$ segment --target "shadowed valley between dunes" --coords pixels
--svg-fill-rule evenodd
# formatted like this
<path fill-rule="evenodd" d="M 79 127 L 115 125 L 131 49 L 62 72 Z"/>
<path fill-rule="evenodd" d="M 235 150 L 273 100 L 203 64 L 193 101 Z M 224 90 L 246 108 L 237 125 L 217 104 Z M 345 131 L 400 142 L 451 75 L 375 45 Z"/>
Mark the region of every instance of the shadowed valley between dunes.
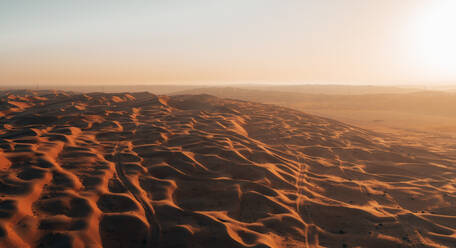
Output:
<path fill-rule="evenodd" d="M 0 97 L 0 246 L 7 247 L 291 247 L 453 247 L 456 242 L 456 155 L 443 147 L 418 141 L 412 142 L 278 106 L 235 100 L 226 100 L 207 95 L 158 96 L 148 93 L 93 93 L 81 94 L 45 91 L 2 91 Z"/>

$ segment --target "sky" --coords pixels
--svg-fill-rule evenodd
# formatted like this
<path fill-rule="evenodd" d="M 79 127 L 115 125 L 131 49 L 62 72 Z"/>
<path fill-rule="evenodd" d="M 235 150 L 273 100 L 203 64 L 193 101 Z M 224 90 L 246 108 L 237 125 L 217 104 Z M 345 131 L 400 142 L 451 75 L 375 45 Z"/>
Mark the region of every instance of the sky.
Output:
<path fill-rule="evenodd" d="M 456 25 L 456 1 L 450 0 L 229 0 L 156 0 L 152 1 L 96 0 L 0 0 L 0 85 L 13 84 L 162 84 L 290 83 L 392 84 L 441 83 L 456 83 L 456 34 L 452 31 Z"/>

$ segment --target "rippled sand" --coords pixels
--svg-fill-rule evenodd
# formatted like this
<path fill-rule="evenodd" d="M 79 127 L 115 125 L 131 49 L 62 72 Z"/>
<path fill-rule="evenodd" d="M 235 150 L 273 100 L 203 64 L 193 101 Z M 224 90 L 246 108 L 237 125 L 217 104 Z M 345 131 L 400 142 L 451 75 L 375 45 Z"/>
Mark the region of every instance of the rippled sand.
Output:
<path fill-rule="evenodd" d="M 147 93 L 117 94 L 93 93 L 84 95 L 61 92 L 12 91 L 0 93 L 0 246 L 9 247 L 283 247 L 456 247 L 456 213 L 456 157 L 446 152 L 444 148 L 431 146 L 424 140 L 413 143 L 278 106 L 231 100 L 223 100 L 209 95 L 160 97 Z"/>

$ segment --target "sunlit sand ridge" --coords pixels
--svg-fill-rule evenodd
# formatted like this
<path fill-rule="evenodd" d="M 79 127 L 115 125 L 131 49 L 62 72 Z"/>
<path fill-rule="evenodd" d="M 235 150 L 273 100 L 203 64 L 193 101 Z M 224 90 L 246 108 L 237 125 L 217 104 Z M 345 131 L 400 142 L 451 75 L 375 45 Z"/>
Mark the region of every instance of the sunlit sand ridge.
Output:
<path fill-rule="evenodd" d="M 145 93 L 117 94 L 93 93 L 83 95 L 57 92 L 1 91 L 0 114 L 0 246 L 9 247 L 282 247 L 454 247 L 456 236 L 455 157 L 427 144 L 413 144 L 334 121 L 271 105 L 221 99 L 207 95 L 166 97 Z"/>

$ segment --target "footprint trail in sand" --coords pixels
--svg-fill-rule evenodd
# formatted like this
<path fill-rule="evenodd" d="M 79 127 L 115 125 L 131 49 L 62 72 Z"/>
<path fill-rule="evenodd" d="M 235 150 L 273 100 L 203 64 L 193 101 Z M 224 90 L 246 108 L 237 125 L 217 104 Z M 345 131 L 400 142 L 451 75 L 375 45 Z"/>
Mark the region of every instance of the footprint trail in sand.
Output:
<path fill-rule="evenodd" d="M 5 91 L 0 94 L 0 247 L 278 247 L 452 247 L 456 242 L 456 185 L 455 154 L 448 153 L 443 147 L 407 142 L 331 120 L 276 106 L 233 100 L 225 100 L 207 95 L 157 96 L 149 93 L 115 94 L 100 93 L 78 94 L 62 92 Z"/>

